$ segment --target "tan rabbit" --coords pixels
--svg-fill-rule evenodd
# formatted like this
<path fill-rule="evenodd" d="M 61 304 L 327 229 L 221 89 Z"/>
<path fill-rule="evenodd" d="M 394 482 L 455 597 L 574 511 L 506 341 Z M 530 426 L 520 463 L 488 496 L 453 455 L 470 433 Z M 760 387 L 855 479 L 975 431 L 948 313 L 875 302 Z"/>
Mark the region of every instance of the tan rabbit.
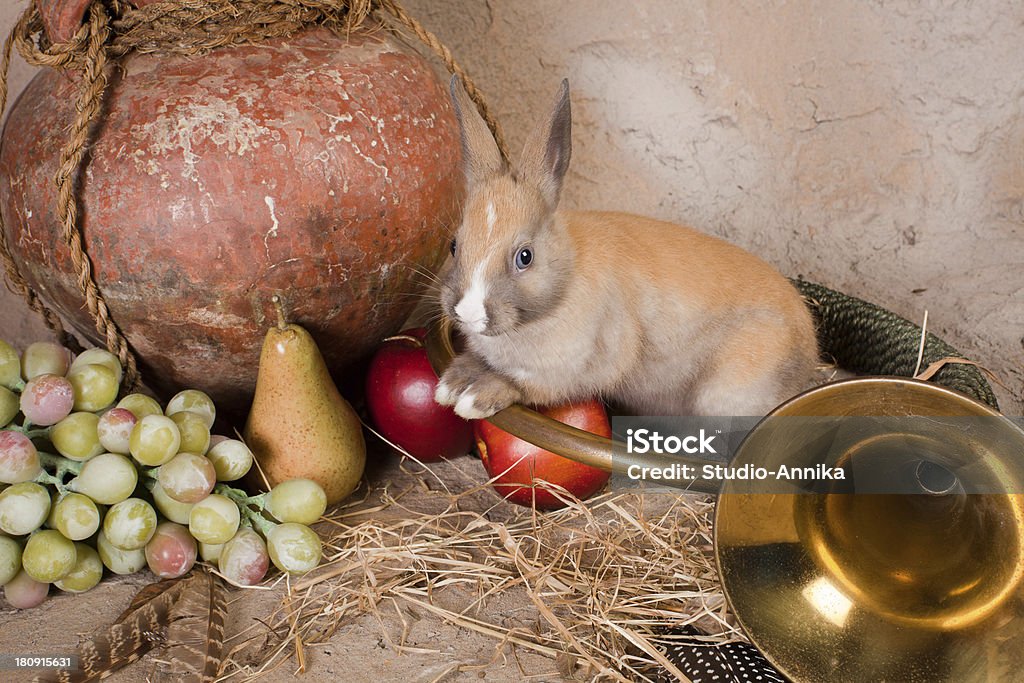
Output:
<path fill-rule="evenodd" d="M 491 133 L 455 77 L 450 88 L 460 124 L 468 189 L 462 222 L 452 246 L 454 262 L 441 287 L 441 306 L 467 340 L 467 350 L 456 357 L 438 385 L 435 399 L 468 419 L 487 417 L 515 402 L 542 405 L 602 396 L 640 415 L 761 415 L 809 385 L 818 355 L 814 327 L 808 308 L 794 287 L 767 263 L 734 245 L 678 225 L 624 213 L 560 211 L 556 208 L 571 152 L 571 120 L 568 81 L 563 81 L 553 111 L 527 142 L 517 169 L 506 166 Z"/>

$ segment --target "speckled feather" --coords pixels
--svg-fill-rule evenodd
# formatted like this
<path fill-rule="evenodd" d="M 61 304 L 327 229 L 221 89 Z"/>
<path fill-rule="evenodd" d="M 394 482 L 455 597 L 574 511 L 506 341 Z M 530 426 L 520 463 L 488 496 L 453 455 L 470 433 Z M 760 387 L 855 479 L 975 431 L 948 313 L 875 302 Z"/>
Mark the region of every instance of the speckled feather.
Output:
<path fill-rule="evenodd" d="M 683 627 L 672 632 L 673 642 L 666 647 L 665 656 L 694 683 L 787 683 L 787 679 L 752 645 L 740 642 L 728 643 L 710 643 L 702 639 L 702 634 L 692 627 Z M 675 679 L 663 673 L 651 677 L 658 681 Z"/>
<path fill-rule="evenodd" d="M 153 680 L 178 680 L 204 682 L 213 681 L 219 668 L 223 642 L 226 601 L 223 584 L 207 572 L 197 571 L 181 578 L 171 579 L 147 585 L 138 592 L 128 607 L 106 631 L 79 646 L 78 653 L 81 668 L 77 670 L 64 670 L 41 675 L 34 679 L 38 683 L 84 683 L 101 680 L 139 659 L 157 646 L 168 647 L 167 657 L 160 664 Z"/>
<path fill-rule="evenodd" d="M 85 683 L 106 678 L 118 670 L 136 661 L 164 640 L 172 608 L 185 588 L 183 579 L 173 579 L 148 585 L 139 591 L 129 606 L 107 630 L 79 646 L 78 655 L 81 669 L 75 670 L 63 670 L 42 675 L 34 679 L 38 683 Z"/>
<path fill-rule="evenodd" d="M 198 683 L 212 682 L 216 677 L 221 663 L 224 638 L 224 621 L 226 613 L 226 596 L 223 583 L 208 572 L 195 572 L 173 608 L 165 642 L 167 649 L 151 681 L 161 683 L 165 681 L 194 681 Z"/>

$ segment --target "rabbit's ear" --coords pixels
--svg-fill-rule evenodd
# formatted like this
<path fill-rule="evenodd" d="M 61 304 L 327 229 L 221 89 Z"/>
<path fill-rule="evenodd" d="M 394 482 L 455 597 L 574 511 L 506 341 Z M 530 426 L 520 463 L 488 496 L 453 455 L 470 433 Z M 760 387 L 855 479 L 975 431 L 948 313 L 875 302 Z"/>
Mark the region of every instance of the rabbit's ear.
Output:
<path fill-rule="evenodd" d="M 536 184 L 552 207 L 557 205 L 564 177 L 569 165 L 571 154 L 571 112 L 568 79 L 563 79 L 554 106 L 548 118 L 532 133 L 525 146 L 520 166 L 524 178 Z"/>
<path fill-rule="evenodd" d="M 453 75 L 450 81 L 450 91 L 455 113 L 459 122 L 463 155 L 463 166 L 468 182 L 472 185 L 505 172 L 506 164 L 490 130 L 478 111 L 477 106 L 467 94 L 458 76 Z"/>

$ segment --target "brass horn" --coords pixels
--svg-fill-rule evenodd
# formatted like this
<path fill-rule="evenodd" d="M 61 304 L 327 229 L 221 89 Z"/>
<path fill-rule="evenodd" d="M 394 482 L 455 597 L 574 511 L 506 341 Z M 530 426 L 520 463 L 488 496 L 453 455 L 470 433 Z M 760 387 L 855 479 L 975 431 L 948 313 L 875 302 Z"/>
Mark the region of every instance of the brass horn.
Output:
<path fill-rule="evenodd" d="M 952 682 L 1020 680 L 1024 673 L 1024 487 L 1024 429 L 982 403 L 940 385 L 899 377 L 860 377 L 816 387 L 783 403 L 746 435 L 733 456 L 732 465 L 783 463 L 796 457 L 799 463 L 845 466 L 854 461 L 887 477 L 909 476 L 920 485 L 918 494 L 859 493 L 849 488 L 814 493 L 754 494 L 735 481 L 720 483 L 695 480 L 694 491 L 718 494 L 714 523 L 715 554 L 723 590 L 734 613 L 749 638 L 780 671 L 795 682 L 833 680 Z M 489 418 L 492 423 L 526 441 L 582 463 L 623 474 L 630 465 L 650 464 L 647 456 L 627 455 L 623 444 L 564 425 L 517 404 Z M 912 430 L 869 433 L 837 451 L 834 441 L 812 439 L 800 421 L 775 419 L 796 416 L 932 417 L 897 423 Z M 428 334 L 426 351 L 439 375 L 455 355 L 449 321 L 444 320 Z M 983 418 L 985 429 L 958 426 L 950 417 Z M 705 462 L 691 455 L 687 463 L 697 466 Z"/>

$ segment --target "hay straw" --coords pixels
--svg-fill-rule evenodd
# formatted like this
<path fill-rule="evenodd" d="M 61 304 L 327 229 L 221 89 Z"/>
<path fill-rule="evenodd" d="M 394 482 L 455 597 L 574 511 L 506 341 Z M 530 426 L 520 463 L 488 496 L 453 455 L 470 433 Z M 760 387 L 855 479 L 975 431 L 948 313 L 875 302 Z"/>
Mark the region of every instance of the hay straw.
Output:
<path fill-rule="evenodd" d="M 568 501 L 566 509 L 546 514 L 508 504 L 491 492 L 479 463 L 467 458 L 438 466 L 430 473 L 406 469 L 370 489 L 363 498 L 334 511 L 317 527 L 324 539 L 326 562 L 307 576 L 285 582 L 285 594 L 272 614 L 231 638 L 235 645 L 222 680 L 249 681 L 262 679 L 277 671 L 300 671 L 308 667 L 313 646 L 325 644 L 338 629 L 363 617 L 379 622 L 382 640 L 397 653 L 438 655 L 438 650 L 408 641 L 410 627 L 406 615 L 427 615 L 494 640 L 494 660 L 519 649 L 550 658 L 565 677 L 623 681 L 663 680 L 669 675 L 686 681 L 661 652 L 671 640 L 668 629 L 694 623 L 708 633 L 708 642 L 724 642 L 741 637 L 729 618 L 714 568 L 710 524 L 712 504 L 702 497 L 673 493 L 612 492 L 582 503 L 560 488 L 547 487 Z M 499 595 L 517 597 L 515 618 L 488 610 Z M 453 661 L 443 675 L 479 667 Z M 447 487 L 431 489 L 427 482 L 443 475 Z"/>
<path fill-rule="evenodd" d="M 927 338 L 928 314 L 928 310 L 925 309 L 922 323 L 919 348 L 914 372 L 912 373 L 912 377 L 917 377 L 920 372 Z"/>

